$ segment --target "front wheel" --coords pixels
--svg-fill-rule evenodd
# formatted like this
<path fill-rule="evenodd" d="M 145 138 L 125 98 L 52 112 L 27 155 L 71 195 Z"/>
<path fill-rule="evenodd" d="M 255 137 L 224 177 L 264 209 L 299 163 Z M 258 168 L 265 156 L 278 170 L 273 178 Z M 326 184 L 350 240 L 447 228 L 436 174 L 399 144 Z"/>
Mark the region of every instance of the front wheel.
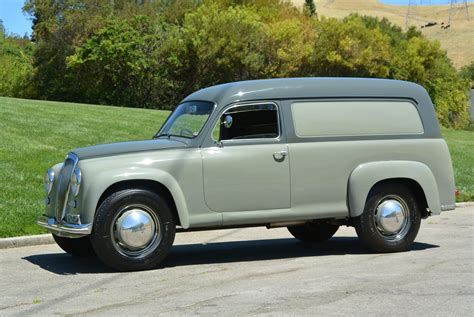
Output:
<path fill-rule="evenodd" d="M 121 271 L 130 271 L 151 269 L 157 267 L 160 262 L 164 260 L 173 243 L 175 235 L 175 224 L 172 212 L 166 200 L 154 192 L 144 189 L 128 189 L 119 191 L 111 195 L 103 201 L 97 211 L 94 221 L 93 230 L 91 238 L 92 244 L 98 256 L 106 265 Z"/>
<path fill-rule="evenodd" d="M 359 238 L 368 248 L 378 252 L 396 252 L 408 250 L 415 239 L 419 230 L 421 222 L 421 213 L 414 197 L 410 190 L 404 186 L 397 184 L 390 184 L 379 188 L 368 198 L 362 215 L 358 217 L 354 218 L 354 225 Z"/>

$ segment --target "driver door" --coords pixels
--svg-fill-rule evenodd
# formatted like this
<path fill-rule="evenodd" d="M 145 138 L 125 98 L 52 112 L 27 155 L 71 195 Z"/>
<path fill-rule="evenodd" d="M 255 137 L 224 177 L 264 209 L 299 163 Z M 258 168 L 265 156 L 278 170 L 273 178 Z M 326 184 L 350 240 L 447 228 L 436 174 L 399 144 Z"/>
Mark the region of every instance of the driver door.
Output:
<path fill-rule="evenodd" d="M 212 211 L 222 212 L 249 211 L 282 209 L 290 207 L 290 182 L 288 148 L 285 142 L 279 113 L 277 105 L 271 102 L 236 105 L 227 108 L 220 117 L 212 134 L 216 145 L 202 149 L 204 189 L 205 202 Z"/>

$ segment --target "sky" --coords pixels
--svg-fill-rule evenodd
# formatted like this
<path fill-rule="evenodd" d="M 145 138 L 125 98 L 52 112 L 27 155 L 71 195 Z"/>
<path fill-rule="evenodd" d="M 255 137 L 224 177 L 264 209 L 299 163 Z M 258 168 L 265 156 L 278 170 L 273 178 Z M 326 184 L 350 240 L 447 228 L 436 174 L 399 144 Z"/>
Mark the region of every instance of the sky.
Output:
<path fill-rule="evenodd" d="M 24 0 L 0 0 L 0 18 L 3 22 L 3 24 L 6 29 L 7 33 L 13 33 L 22 36 L 26 33 L 26 34 L 31 35 L 31 20 L 27 15 L 22 12 L 22 8 L 24 4 Z"/>
<path fill-rule="evenodd" d="M 13 33 L 22 36 L 25 34 L 31 35 L 31 19 L 27 15 L 22 12 L 22 8 L 25 0 L 0 0 L 0 18 L 3 22 L 3 24 L 6 29 L 8 33 Z M 449 3 L 449 0 L 416 0 L 417 3 L 423 2 L 425 4 L 445 4 Z M 409 0 L 379 0 L 384 3 L 391 4 L 406 5 Z M 473 2 L 474 0 L 468 0 L 468 2 Z M 459 3 L 462 3 L 462 0 L 458 0 Z"/>

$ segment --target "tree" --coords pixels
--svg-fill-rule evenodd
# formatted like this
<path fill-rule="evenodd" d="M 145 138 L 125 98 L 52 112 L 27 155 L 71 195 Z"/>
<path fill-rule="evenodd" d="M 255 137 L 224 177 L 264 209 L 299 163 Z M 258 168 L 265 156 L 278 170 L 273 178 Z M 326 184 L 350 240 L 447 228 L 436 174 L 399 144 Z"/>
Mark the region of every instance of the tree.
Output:
<path fill-rule="evenodd" d="M 5 33 L 5 29 L 1 20 L 0 21 L 0 96 L 23 97 L 29 97 L 29 92 L 27 87 L 32 69 L 31 63 L 32 63 L 31 59 L 33 47 L 29 40 L 15 36 L 9 36 Z"/>
<path fill-rule="evenodd" d="M 186 15 L 183 28 L 188 40 L 191 44 L 192 50 L 190 58 L 195 59 L 195 70 L 190 76 L 191 86 L 195 89 L 221 83 L 246 79 L 259 78 L 263 68 L 264 57 L 261 49 L 263 44 L 264 33 L 263 29 L 264 25 L 256 11 L 250 7 L 239 6 L 222 9 L 214 4 L 204 4 L 194 12 Z"/>
<path fill-rule="evenodd" d="M 168 89 L 169 86 L 163 73 L 164 69 L 160 63 L 163 56 L 160 56 L 160 50 L 166 37 L 166 25 L 158 20 L 152 20 L 145 16 L 138 16 L 127 20 L 111 17 L 107 20 L 105 25 L 92 36 L 71 55 L 67 59 L 68 76 L 74 79 L 76 84 L 73 95 L 77 98 L 88 102 L 143 107 L 160 107 L 165 108 L 169 105 L 159 105 L 162 90 Z"/>
<path fill-rule="evenodd" d="M 360 19 L 352 19 L 342 22 L 333 18 L 323 18 L 315 24 L 316 39 L 314 43 L 314 52 L 311 63 L 311 74 L 316 76 L 369 77 L 388 77 L 390 66 L 390 58 L 391 58 L 389 37 L 377 29 L 372 30 L 368 29 Z"/>
<path fill-rule="evenodd" d="M 311 68 L 310 59 L 314 52 L 314 43 L 316 38 L 312 23 L 295 17 L 287 19 L 278 20 L 266 24 L 264 28 L 265 32 L 265 39 L 262 48 L 264 52 L 265 64 L 262 76 L 266 78 L 279 77 L 294 77 L 311 75 L 307 72 Z"/>
<path fill-rule="evenodd" d="M 316 6 L 314 2 L 314 0 L 305 0 L 304 8 L 307 13 L 308 16 L 312 17 L 317 15 L 316 10 Z"/>
<path fill-rule="evenodd" d="M 304 10 L 299 10 L 287 2 L 278 0 L 139 0 L 119 0 L 109 1 L 87 0 L 27 0 L 24 9 L 34 17 L 34 48 L 31 87 L 35 97 L 40 98 L 143 107 L 172 108 L 191 91 L 212 85 L 246 79 L 307 76 L 366 77 L 389 78 L 413 81 L 425 87 L 436 105 L 438 117 L 443 126 L 461 128 L 468 124 L 468 81 L 461 78 L 438 43 L 427 39 L 414 27 L 405 32 L 388 20 L 352 14 L 343 19 L 312 18 L 314 1 L 306 1 Z M 470 70 L 466 68 L 462 73 L 469 77 Z"/>
<path fill-rule="evenodd" d="M 471 82 L 471 87 L 472 88 L 474 89 L 474 61 L 469 64 L 470 65 L 464 65 L 466 66 L 462 67 L 459 73 L 461 77 Z"/>

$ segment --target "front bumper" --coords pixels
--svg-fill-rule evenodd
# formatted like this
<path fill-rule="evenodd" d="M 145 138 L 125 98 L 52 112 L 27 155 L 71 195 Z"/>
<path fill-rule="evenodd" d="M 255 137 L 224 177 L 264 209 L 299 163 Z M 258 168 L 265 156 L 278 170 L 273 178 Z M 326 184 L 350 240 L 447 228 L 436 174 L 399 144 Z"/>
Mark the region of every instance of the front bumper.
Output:
<path fill-rule="evenodd" d="M 45 228 L 55 235 L 64 237 L 73 238 L 79 238 L 85 236 L 90 235 L 92 231 L 92 224 L 78 224 L 62 223 L 58 223 L 55 218 L 49 218 L 45 216 L 40 216 L 37 221 L 37 224 Z"/>
<path fill-rule="evenodd" d="M 452 205 L 441 205 L 441 211 L 444 211 L 455 210 L 456 206 L 455 204 L 450 204 Z"/>

